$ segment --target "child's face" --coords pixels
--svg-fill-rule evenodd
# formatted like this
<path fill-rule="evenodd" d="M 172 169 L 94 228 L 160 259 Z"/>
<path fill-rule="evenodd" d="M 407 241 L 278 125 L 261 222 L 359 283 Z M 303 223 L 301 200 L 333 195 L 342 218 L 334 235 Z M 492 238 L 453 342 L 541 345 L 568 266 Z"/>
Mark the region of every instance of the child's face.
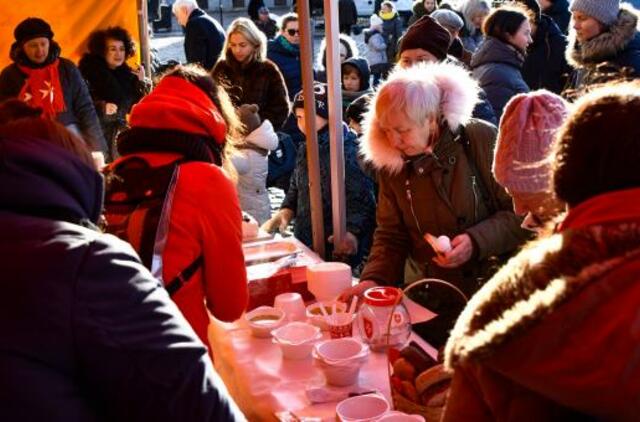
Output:
<path fill-rule="evenodd" d="M 392 12 L 392 8 L 386 4 L 381 6 L 381 10 L 385 13 L 387 13 Z"/>
<path fill-rule="evenodd" d="M 344 91 L 356 92 L 360 91 L 361 84 L 360 81 L 360 77 L 357 72 L 348 72 L 343 75 L 342 79 Z"/>
<path fill-rule="evenodd" d="M 306 127 L 305 122 L 305 113 L 304 109 L 300 108 L 296 108 L 295 111 L 296 118 L 298 127 L 303 134 L 307 135 Z M 328 120 L 316 115 L 315 118 L 316 131 L 320 131 L 323 127 L 327 125 Z"/>
<path fill-rule="evenodd" d="M 352 119 L 349 119 L 349 126 L 355 133 L 359 135 L 362 134 L 362 129 L 361 124 L 356 121 Z"/>

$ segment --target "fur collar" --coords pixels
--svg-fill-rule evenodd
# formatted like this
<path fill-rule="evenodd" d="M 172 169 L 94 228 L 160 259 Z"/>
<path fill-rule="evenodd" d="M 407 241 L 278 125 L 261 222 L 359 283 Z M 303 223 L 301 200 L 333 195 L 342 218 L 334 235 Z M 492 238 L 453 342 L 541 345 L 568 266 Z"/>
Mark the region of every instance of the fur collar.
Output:
<path fill-rule="evenodd" d="M 617 21 L 606 31 L 582 44 L 578 43 L 575 30 L 571 28 L 568 38 L 568 47 L 566 51 L 566 57 L 568 62 L 574 67 L 582 67 L 603 62 L 614 58 L 618 54 L 626 48 L 628 44 L 632 41 L 637 31 L 638 19 L 635 9 L 623 4 L 620 8 Z"/>
<path fill-rule="evenodd" d="M 477 82 L 473 80 L 467 71 L 460 66 L 450 63 L 439 63 L 435 64 L 420 64 L 407 69 L 397 69 L 390 75 L 385 84 L 396 83 L 412 85 L 423 93 L 422 97 L 426 103 L 426 109 L 435 110 L 439 113 L 438 117 L 452 132 L 456 132 L 460 126 L 466 124 L 472 116 L 473 109 L 478 100 L 479 90 Z M 371 162 L 378 169 L 383 169 L 393 174 L 399 173 L 405 165 L 405 159 L 400 151 L 390 145 L 379 123 L 376 111 L 380 89 L 378 89 L 365 116 L 363 124 L 364 131 L 360 146 L 360 150 L 366 160 Z"/>
<path fill-rule="evenodd" d="M 570 229 L 545 239 L 534 242 L 510 261 L 472 298 L 456 323 L 446 347 L 445 364 L 450 370 L 463 361 L 487 358 L 503 344 L 520 335 L 592 282 L 597 281 L 610 271 L 631 260 L 640 259 L 640 223 L 618 223 L 617 224 L 589 226 L 582 229 Z"/>

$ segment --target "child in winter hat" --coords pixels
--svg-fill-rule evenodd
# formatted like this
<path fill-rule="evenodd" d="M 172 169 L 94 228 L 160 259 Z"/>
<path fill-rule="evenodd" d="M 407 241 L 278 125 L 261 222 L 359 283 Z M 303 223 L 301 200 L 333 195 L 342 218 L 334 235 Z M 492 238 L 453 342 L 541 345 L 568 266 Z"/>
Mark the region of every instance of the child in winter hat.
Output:
<path fill-rule="evenodd" d="M 570 12 L 581 12 L 592 17 L 606 26 L 609 26 L 616 22 L 620 8 L 620 0 L 573 0 L 570 6 Z"/>
<path fill-rule="evenodd" d="M 328 120 L 329 117 L 328 112 L 327 85 L 319 82 L 315 82 L 313 87 L 314 91 L 314 98 L 316 111 L 316 115 Z M 304 108 L 304 94 L 302 90 L 298 92 L 294 98 L 294 102 L 293 109 Z M 318 131 L 322 128 L 317 128 Z"/>
<path fill-rule="evenodd" d="M 493 171 L 496 181 L 506 189 L 512 196 L 516 214 L 527 215 L 523 227 L 535 230 L 560 211 L 563 205 L 554 197 L 551 187 L 551 163 L 550 158 L 555 140 L 555 134 L 568 115 L 568 103 L 557 95 L 545 90 L 540 90 L 514 96 L 506 106 L 500 124 L 493 166 Z"/>

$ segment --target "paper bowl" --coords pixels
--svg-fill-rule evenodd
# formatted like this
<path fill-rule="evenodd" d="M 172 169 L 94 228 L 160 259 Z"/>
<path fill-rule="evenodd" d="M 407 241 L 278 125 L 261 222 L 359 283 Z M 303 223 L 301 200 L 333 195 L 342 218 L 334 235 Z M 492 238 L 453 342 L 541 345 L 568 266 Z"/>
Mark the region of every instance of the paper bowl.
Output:
<path fill-rule="evenodd" d="M 266 338 L 271 336 L 271 331 L 279 327 L 284 323 L 285 315 L 283 311 L 267 306 L 260 306 L 245 314 L 244 317 L 250 328 L 252 333 L 255 337 Z"/>
<path fill-rule="evenodd" d="M 335 386 L 346 386 L 355 384 L 357 382 L 360 369 L 367 360 L 369 355 L 369 349 L 367 345 L 357 339 L 351 338 L 339 338 L 341 339 L 328 340 L 315 345 L 313 351 L 314 362 L 323 372 L 326 378 L 327 384 Z"/>
<path fill-rule="evenodd" d="M 347 304 L 343 302 L 337 301 L 325 301 L 321 302 L 317 302 L 306 307 L 306 316 L 310 323 L 320 328 L 321 330 L 326 331 L 330 328 L 327 322 L 320 309 L 321 306 L 324 306 L 327 314 L 331 315 L 332 311 L 332 307 L 335 302 L 336 306 L 336 313 L 342 313 L 346 312 L 347 308 Z"/>
<path fill-rule="evenodd" d="M 307 358 L 310 354 L 314 344 L 322 335 L 319 328 L 311 324 L 299 322 L 293 322 L 272 331 L 273 342 L 280 346 L 285 359 L 299 360 Z"/>
<path fill-rule="evenodd" d="M 376 421 L 386 413 L 390 408 L 388 403 L 381 395 L 363 395 L 345 399 L 336 405 L 336 412 L 340 421 L 347 422 L 371 422 Z"/>

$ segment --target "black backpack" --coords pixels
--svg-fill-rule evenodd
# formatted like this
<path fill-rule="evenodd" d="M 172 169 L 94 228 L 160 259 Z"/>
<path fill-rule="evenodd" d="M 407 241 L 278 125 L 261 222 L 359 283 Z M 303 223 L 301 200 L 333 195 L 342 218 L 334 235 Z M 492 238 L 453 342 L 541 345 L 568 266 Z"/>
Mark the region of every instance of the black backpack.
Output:
<path fill-rule="evenodd" d="M 185 161 L 181 159 L 159 167 L 152 167 L 146 160 L 134 156 L 120 161 L 105 171 L 106 184 L 105 207 L 106 231 L 130 243 L 139 255 L 142 262 L 149 270 L 153 271 L 154 258 L 161 254 L 167 235 L 171 205 L 180 165 Z M 202 265 L 203 258 L 201 254 L 174 278 L 165 284 L 165 288 L 172 295 L 184 285 Z"/>

